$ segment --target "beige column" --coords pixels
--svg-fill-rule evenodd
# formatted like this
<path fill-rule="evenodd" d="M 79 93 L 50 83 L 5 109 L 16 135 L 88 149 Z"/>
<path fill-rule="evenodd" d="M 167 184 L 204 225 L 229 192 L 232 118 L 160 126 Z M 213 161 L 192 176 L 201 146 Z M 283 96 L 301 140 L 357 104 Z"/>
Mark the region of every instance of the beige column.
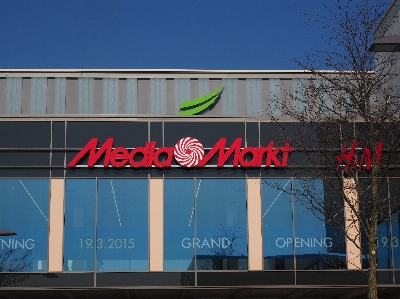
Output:
<path fill-rule="evenodd" d="M 357 216 L 358 210 L 358 195 L 354 178 L 345 178 L 343 183 L 344 185 L 344 194 L 346 198 L 344 205 L 345 218 L 346 236 L 346 249 L 347 265 L 347 269 L 362 269 L 362 257 L 360 247 L 361 247 L 360 228 L 360 224 Z"/>
<path fill-rule="evenodd" d="M 49 226 L 49 230 L 48 271 L 51 272 L 61 272 L 63 268 L 63 248 L 64 226 L 64 203 L 65 183 L 64 179 L 51 179 L 50 186 L 50 209 Z"/>
<path fill-rule="evenodd" d="M 248 264 L 249 270 L 263 270 L 262 233 L 262 220 L 261 213 L 262 215 L 261 204 L 261 180 L 257 178 L 247 178 L 247 208 L 248 230 Z"/>
<path fill-rule="evenodd" d="M 163 186 L 163 179 L 150 179 L 149 182 L 149 250 L 149 267 L 150 271 L 163 271 L 164 257 L 164 221 Z"/>

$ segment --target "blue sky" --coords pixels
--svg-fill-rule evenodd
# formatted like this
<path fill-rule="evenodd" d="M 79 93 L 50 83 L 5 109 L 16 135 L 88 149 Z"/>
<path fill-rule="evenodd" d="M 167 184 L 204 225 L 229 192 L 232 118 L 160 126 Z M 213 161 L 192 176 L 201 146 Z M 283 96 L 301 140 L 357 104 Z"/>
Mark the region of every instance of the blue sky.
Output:
<path fill-rule="evenodd" d="M 328 13 L 324 6 L 330 0 L 150 0 L 124 1 L 118 0 L 1 0 L 0 5 L 0 68 L 88 68 L 139 69 L 264 69 L 268 70 L 299 69 L 292 59 L 304 57 L 309 50 L 326 47 L 323 41 L 324 30 L 309 25 L 303 13 L 313 15 Z"/>

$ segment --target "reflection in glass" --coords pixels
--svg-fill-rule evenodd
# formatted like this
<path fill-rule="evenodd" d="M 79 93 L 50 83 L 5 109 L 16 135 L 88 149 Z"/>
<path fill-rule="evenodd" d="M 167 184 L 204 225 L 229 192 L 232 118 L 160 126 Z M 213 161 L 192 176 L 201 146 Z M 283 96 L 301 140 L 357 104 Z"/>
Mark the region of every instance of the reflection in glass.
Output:
<path fill-rule="evenodd" d="M 96 271 L 127 271 L 148 270 L 148 179 L 98 179 L 98 197 L 97 234 L 96 249 Z"/>
<path fill-rule="evenodd" d="M 0 272 L 7 272 L 47 271 L 48 235 L 49 201 L 49 179 L 0 179 L 0 227 L 9 229 L 18 234 L 15 236 L 4 236 L 0 237 Z"/>
<path fill-rule="evenodd" d="M 290 270 L 294 269 L 293 239 L 292 222 L 292 210 L 291 179 L 264 179 L 262 182 L 262 212 L 264 263 L 264 270 Z"/>
<path fill-rule="evenodd" d="M 380 178 L 378 188 L 379 196 L 382 200 L 378 206 L 377 246 L 377 263 L 379 269 L 388 269 L 392 268 L 392 259 L 391 237 L 388 204 L 386 200 L 388 197 L 388 187 L 386 179 L 382 180 Z M 369 207 L 363 209 L 362 212 L 366 214 L 365 218 L 369 219 L 370 209 L 371 204 L 362 204 L 371 202 L 372 194 L 371 179 L 361 178 L 359 180 L 358 186 L 360 194 L 359 198 L 361 207 Z M 361 230 L 361 241 L 364 252 L 368 254 L 369 250 L 369 243 L 367 235 L 362 228 Z M 367 256 L 363 255 L 362 266 L 365 270 L 369 267 Z M 395 244 L 397 238 L 392 239 Z"/>
<path fill-rule="evenodd" d="M 196 229 L 195 238 L 192 245 L 196 246 L 197 270 L 245 270 L 248 268 L 247 263 L 247 226 L 246 203 L 246 179 L 196 179 L 196 193 L 195 197 L 196 203 Z"/>
<path fill-rule="evenodd" d="M 400 266 L 400 245 L 399 247 L 400 239 L 400 219 L 399 215 L 400 211 L 400 178 L 390 178 L 389 183 L 389 188 L 391 204 L 391 210 L 392 234 L 392 239 L 391 243 L 393 250 L 393 258 L 394 268 L 399 270 Z M 379 249 L 378 252 L 379 255 Z"/>
<path fill-rule="evenodd" d="M 96 194 L 96 179 L 66 179 L 65 207 L 64 247 L 64 271 L 94 271 L 94 254 L 95 232 L 95 216 Z"/>
<path fill-rule="evenodd" d="M 194 179 L 165 179 L 164 182 L 164 270 L 194 270 L 194 252 L 195 248 L 194 229 L 195 225 L 194 200 Z"/>
<path fill-rule="evenodd" d="M 338 269 L 346 267 L 345 256 L 345 243 L 343 229 L 343 204 L 336 192 L 321 180 L 315 179 L 293 179 L 294 191 L 294 223 L 295 237 L 293 242 L 295 249 L 297 270 L 309 270 Z M 326 217 L 328 210 L 330 215 L 335 215 L 330 218 Z"/>

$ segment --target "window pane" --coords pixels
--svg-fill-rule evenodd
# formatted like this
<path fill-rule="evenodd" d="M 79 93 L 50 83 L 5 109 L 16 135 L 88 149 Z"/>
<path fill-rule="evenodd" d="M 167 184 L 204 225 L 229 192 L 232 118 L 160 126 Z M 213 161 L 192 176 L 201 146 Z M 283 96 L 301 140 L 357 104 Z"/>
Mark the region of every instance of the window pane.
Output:
<path fill-rule="evenodd" d="M 196 242 L 194 238 L 195 215 L 194 214 L 194 179 L 165 179 L 164 182 L 164 270 L 194 270 L 194 247 Z"/>
<path fill-rule="evenodd" d="M 98 179 L 98 214 L 97 218 L 98 224 L 97 230 L 96 255 L 96 271 L 125 271 L 148 270 L 148 179 Z"/>
<path fill-rule="evenodd" d="M 246 179 L 196 179 L 196 230 L 195 241 L 198 270 L 244 270 L 248 268 L 247 264 L 247 227 L 246 204 Z"/>
<path fill-rule="evenodd" d="M 294 210 L 295 236 L 293 243 L 295 247 L 296 261 L 296 270 L 315 270 L 328 269 L 345 268 L 344 237 L 343 231 L 337 223 L 343 221 L 343 218 L 329 218 L 325 216 L 325 211 L 330 211 L 330 214 L 343 215 L 342 202 L 321 180 L 308 179 L 296 180 L 294 182 L 295 205 Z"/>
<path fill-rule="evenodd" d="M 64 243 L 64 271 L 94 271 L 94 255 L 95 233 L 95 216 L 96 194 L 96 179 L 66 179 L 65 214 Z"/>
<path fill-rule="evenodd" d="M 380 201 L 378 209 L 377 246 L 377 263 L 379 269 L 388 269 L 392 268 L 392 258 L 390 236 L 389 212 L 387 199 L 388 197 L 388 187 L 386 179 L 378 179 L 379 188 L 378 189 Z M 359 198 L 361 210 L 366 215 L 365 218 L 369 220 L 369 216 L 372 207 L 371 203 L 372 195 L 371 178 L 361 178 L 358 182 L 358 186 L 360 194 Z M 369 243 L 367 235 L 362 228 L 361 233 L 361 240 L 364 251 L 367 253 L 369 252 Z M 365 269 L 368 268 L 368 262 L 367 257 L 363 254 L 363 263 L 362 267 Z M 395 244 L 396 239 L 393 239 L 393 244 Z"/>
<path fill-rule="evenodd" d="M 0 228 L 10 230 L 17 234 L 16 236 L 4 236 L 0 237 L 1 248 L 0 267 L 0 271 L 7 272 L 46 271 L 47 267 L 48 239 L 49 179 L 0 179 Z"/>
<path fill-rule="evenodd" d="M 399 215 L 400 207 L 400 179 L 396 178 L 396 179 L 391 178 L 389 181 L 389 187 L 391 203 L 391 208 L 392 230 L 392 244 L 393 248 L 394 266 L 395 270 L 400 268 L 400 245 L 399 247 L 400 239 L 400 219 Z M 378 254 L 379 256 L 379 249 Z"/>
<path fill-rule="evenodd" d="M 291 183 L 291 179 L 268 179 L 262 180 L 262 203 L 263 235 L 264 267 L 265 270 L 290 270 L 294 269 L 293 239 L 292 222 L 292 206 Z"/>

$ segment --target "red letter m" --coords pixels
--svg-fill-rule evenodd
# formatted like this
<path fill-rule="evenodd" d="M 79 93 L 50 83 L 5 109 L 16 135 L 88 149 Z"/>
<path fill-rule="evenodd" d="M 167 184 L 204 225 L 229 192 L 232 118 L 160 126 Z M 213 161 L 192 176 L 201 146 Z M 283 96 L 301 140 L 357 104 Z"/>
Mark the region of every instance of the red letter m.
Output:
<path fill-rule="evenodd" d="M 88 167 L 93 167 L 106 151 L 106 155 L 104 161 L 104 166 L 107 167 L 109 166 L 109 159 L 111 150 L 112 150 L 114 138 L 108 138 L 98 151 L 96 151 L 98 143 L 98 138 L 92 138 L 82 149 L 71 161 L 68 165 L 68 167 L 75 167 L 89 152 Z"/>

